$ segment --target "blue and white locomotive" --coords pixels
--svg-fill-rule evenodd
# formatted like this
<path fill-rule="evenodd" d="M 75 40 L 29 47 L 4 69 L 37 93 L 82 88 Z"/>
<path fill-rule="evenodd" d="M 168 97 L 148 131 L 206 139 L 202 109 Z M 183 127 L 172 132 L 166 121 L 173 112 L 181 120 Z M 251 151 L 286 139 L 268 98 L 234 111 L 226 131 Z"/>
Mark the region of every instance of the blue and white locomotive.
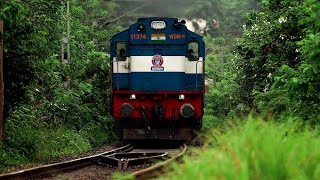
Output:
<path fill-rule="evenodd" d="M 113 36 L 111 44 L 111 67 L 112 78 L 111 91 L 112 114 L 119 124 L 119 128 L 123 129 L 122 133 L 123 139 L 163 139 L 186 140 L 192 139 L 192 131 L 201 127 L 203 114 L 204 100 L 204 76 L 205 44 L 201 36 L 188 30 L 186 26 L 186 21 L 175 18 L 139 18 L 137 23 L 131 25 L 128 29 Z"/>

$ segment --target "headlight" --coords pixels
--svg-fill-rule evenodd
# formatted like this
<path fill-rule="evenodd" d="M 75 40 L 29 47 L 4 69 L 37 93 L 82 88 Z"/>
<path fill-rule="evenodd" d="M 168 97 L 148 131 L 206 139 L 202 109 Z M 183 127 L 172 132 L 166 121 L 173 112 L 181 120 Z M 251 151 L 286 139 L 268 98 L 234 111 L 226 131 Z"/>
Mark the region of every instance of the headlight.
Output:
<path fill-rule="evenodd" d="M 194 114 L 194 107 L 190 104 L 185 104 L 180 108 L 180 112 L 183 117 L 188 118 L 192 117 Z"/>
<path fill-rule="evenodd" d="M 131 100 L 135 100 L 136 99 L 136 95 L 135 94 L 131 94 L 130 97 Z"/>
<path fill-rule="evenodd" d="M 159 30 L 167 28 L 166 27 L 166 23 L 163 21 L 152 21 L 151 24 L 151 28 L 154 29 Z"/>
<path fill-rule="evenodd" d="M 186 97 L 182 94 L 179 95 L 179 100 L 184 100 L 185 98 Z"/>

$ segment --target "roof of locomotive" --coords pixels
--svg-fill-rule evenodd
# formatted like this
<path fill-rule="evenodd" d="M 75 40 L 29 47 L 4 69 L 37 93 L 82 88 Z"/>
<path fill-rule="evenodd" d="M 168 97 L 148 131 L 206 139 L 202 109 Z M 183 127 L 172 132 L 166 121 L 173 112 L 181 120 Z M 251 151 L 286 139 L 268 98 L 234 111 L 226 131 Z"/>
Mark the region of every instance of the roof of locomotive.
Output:
<path fill-rule="evenodd" d="M 181 23 L 182 20 L 177 19 L 179 18 L 156 17 L 151 17 L 147 18 L 138 18 L 137 22 L 133 24 L 127 29 L 117 34 L 112 37 L 111 45 L 111 49 L 115 49 L 115 43 L 121 41 L 127 42 L 127 46 L 132 46 L 136 45 L 137 46 L 141 45 L 145 46 L 150 45 L 160 45 L 158 46 L 164 45 L 179 46 L 184 45 L 182 46 L 187 46 L 188 42 L 196 41 L 203 45 L 200 47 L 204 47 L 204 42 L 203 41 L 202 36 L 187 29 L 186 25 Z M 151 28 L 151 24 L 155 21 L 161 21 L 165 22 L 165 28 L 161 29 L 155 29 Z M 164 37 L 165 41 L 158 43 L 152 40 L 152 36 L 160 36 Z M 204 57 L 204 48 L 200 48 L 199 51 L 200 55 Z M 141 23 L 146 28 L 141 31 L 138 30 Z M 115 56 L 114 51 L 110 51 L 113 58 Z M 138 53 L 133 51 L 129 51 L 129 54 Z M 177 20 L 180 24 L 177 26 L 175 24 Z M 180 53 L 186 53 L 184 51 Z"/>
<path fill-rule="evenodd" d="M 145 23 L 148 24 L 152 22 L 153 21 L 165 21 L 167 25 L 168 24 L 172 24 L 175 22 L 173 21 L 179 20 L 179 18 L 163 17 L 147 17 L 143 18 L 138 18 L 136 23 L 132 24 L 131 24 L 129 28 L 122 31 L 118 33 L 113 35 L 112 39 L 116 38 L 119 35 L 131 29 L 132 29 L 141 23 Z M 197 36 L 197 39 L 202 39 L 202 36 L 198 34 L 187 29 L 187 27 L 185 25 L 181 27 L 183 27 L 189 31 L 187 32 L 194 34 L 194 36 Z"/>

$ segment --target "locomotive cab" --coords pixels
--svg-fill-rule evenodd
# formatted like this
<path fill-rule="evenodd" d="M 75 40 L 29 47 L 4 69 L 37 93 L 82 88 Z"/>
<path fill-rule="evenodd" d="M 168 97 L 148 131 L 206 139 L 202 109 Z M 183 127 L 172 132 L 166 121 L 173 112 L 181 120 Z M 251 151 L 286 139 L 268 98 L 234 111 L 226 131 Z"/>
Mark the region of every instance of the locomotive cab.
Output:
<path fill-rule="evenodd" d="M 205 45 L 201 36 L 193 32 L 189 31 L 185 25 L 185 21 L 174 18 L 140 18 L 137 23 L 131 25 L 128 29 L 113 36 L 111 43 L 111 67 L 112 81 L 111 85 L 112 93 L 112 116 L 116 119 L 119 124 L 119 128 L 124 129 L 122 134 L 124 139 L 161 139 L 190 140 L 192 137 L 192 131 L 200 127 L 202 123 L 203 109 Z"/>

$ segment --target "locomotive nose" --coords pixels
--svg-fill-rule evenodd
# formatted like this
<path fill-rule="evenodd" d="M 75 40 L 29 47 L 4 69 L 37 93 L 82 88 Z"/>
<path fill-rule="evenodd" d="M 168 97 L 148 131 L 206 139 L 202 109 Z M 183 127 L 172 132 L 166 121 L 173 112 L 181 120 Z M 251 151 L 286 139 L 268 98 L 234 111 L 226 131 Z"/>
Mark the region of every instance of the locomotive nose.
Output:
<path fill-rule="evenodd" d="M 194 107 L 190 104 L 185 104 L 181 107 L 180 111 L 181 115 L 186 118 L 190 118 L 191 117 L 194 115 Z"/>

